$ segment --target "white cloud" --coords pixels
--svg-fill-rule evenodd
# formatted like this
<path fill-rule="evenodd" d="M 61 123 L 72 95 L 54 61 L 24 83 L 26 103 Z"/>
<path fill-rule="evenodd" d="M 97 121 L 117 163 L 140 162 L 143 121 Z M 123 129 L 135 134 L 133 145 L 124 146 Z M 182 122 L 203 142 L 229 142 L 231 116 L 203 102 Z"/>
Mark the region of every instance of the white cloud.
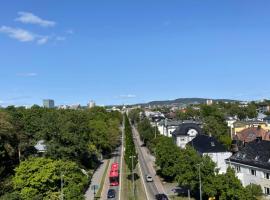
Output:
<path fill-rule="evenodd" d="M 44 44 L 48 42 L 49 38 L 48 36 L 44 36 L 36 34 L 26 30 L 18 28 L 14 28 L 6 26 L 2 26 L 1 28 L 0 26 L 0 33 L 2 33 L 6 34 L 11 38 L 15 39 L 21 42 L 35 42 L 40 45 Z"/>
<path fill-rule="evenodd" d="M 39 75 L 36 73 L 32 72 L 28 72 L 26 73 L 19 73 L 15 74 L 18 76 L 27 77 L 33 77 Z"/>
<path fill-rule="evenodd" d="M 136 95 L 132 94 L 127 94 L 123 95 L 120 95 L 119 98 L 127 99 L 128 98 L 136 98 Z"/>
<path fill-rule="evenodd" d="M 8 35 L 10 37 L 18 40 L 22 42 L 27 42 L 34 41 L 35 39 L 35 35 L 32 33 L 28 31 L 23 29 L 15 28 L 5 26 L 1 26 L 3 27 L 0 27 L 0 33 L 4 33 Z"/>
<path fill-rule="evenodd" d="M 45 20 L 37 16 L 32 13 L 26 12 L 18 12 L 19 17 L 14 20 L 17 21 L 27 24 L 34 24 L 39 25 L 43 27 L 52 27 L 56 25 L 56 22 L 47 20 Z"/>
<path fill-rule="evenodd" d="M 74 34 L 74 31 L 71 29 L 65 31 L 67 32 L 65 33 L 70 34 Z"/>
<path fill-rule="evenodd" d="M 66 37 L 59 36 L 55 38 L 57 41 L 65 41 L 66 39 Z"/>
<path fill-rule="evenodd" d="M 49 38 L 48 36 L 39 36 L 39 39 L 37 40 L 37 44 L 40 45 L 46 44 L 48 42 Z"/>

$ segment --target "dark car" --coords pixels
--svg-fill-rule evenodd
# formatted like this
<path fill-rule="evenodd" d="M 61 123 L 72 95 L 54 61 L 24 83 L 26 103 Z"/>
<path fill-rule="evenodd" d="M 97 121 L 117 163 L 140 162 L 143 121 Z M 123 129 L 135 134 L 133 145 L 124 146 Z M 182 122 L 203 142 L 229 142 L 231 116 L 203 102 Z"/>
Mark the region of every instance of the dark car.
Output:
<path fill-rule="evenodd" d="M 107 198 L 110 199 L 111 198 L 115 198 L 116 192 L 114 189 L 109 189 L 107 194 Z"/>
<path fill-rule="evenodd" d="M 168 197 L 164 194 L 159 194 L 155 195 L 156 200 L 168 200 Z"/>

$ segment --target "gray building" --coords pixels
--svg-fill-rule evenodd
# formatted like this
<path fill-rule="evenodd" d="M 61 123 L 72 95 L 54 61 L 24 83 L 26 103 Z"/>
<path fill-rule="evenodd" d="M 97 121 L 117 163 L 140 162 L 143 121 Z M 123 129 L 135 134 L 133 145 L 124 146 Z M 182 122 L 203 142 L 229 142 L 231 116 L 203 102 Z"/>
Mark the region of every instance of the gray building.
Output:
<path fill-rule="evenodd" d="M 44 99 L 43 102 L 43 106 L 46 108 L 54 108 L 55 107 L 54 102 L 54 100 L 50 99 Z"/>

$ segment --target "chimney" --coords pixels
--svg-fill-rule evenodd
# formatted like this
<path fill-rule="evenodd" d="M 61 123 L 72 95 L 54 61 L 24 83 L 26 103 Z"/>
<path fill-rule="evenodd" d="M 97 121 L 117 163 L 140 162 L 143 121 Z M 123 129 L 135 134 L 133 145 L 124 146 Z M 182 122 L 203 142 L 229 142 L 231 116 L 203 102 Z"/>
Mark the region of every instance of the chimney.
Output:
<path fill-rule="evenodd" d="M 258 142 L 262 141 L 262 137 L 256 137 L 256 142 Z"/>

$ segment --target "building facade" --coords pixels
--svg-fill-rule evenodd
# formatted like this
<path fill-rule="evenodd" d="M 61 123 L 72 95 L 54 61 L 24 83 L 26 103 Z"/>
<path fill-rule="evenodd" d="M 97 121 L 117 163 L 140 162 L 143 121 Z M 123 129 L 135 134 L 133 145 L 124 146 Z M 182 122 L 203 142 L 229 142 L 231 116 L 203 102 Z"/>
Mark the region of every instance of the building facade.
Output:
<path fill-rule="evenodd" d="M 230 166 L 235 169 L 236 174 L 244 186 L 251 184 L 256 184 L 261 186 L 262 190 L 266 197 L 266 199 L 270 199 L 270 141 L 264 141 L 259 138 L 256 140 L 246 144 L 244 148 L 243 148 L 228 159 L 226 161 L 227 166 Z"/>
<path fill-rule="evenodd" d="M 55 107 L 54 100 L 50 99 L 44 99 L 43 102 L 43 106 L 46 108 L 54 108 Z"/>
<path fill-rule="evenodd" d="M 192 146 L 200 155 L 204 156 L 206 155 L 210 157 L 213 162 L 215 162 L 217 167 L 216 167 L 219 171 L 220 174 L 225 173 L 226 173 L 227 169 L 226 160 L 227 159 L 233 154 L 231 152 L 227 151 L 225 147 L 213 137 L 209 136 L 210 135 L 198 134 L 193 140 L 188 143 L 188 145 Z"/>

